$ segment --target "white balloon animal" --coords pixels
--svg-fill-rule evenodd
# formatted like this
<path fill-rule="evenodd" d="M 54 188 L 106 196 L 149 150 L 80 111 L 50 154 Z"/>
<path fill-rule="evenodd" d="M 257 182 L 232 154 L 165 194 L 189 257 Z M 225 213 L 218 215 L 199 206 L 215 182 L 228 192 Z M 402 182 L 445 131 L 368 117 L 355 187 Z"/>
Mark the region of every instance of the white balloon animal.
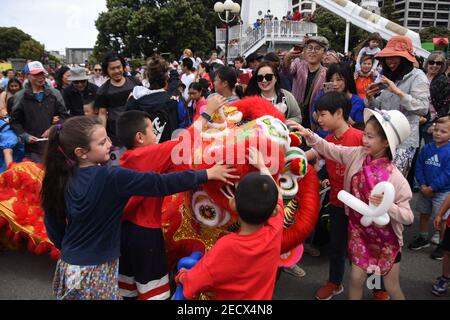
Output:
<path fill-rule="evenodd" d="M 395 197 L 395 191 L 394 187 L 391 183 L 387 182 L 381 182 L 372 189 L 371 195 L 375 195 L 384 194 L 383 199 L 381 204 L 377 207 L 370 203 L 368 205 L 359 199 L 355 197 L 349 193 L 343 190 L 338 193 L 338 199 L 351 208 L 364 216 L 361 219 L 361 224 L 366 227 L 370 226 L 373 223 L 383 226 L 387 225 L 390 221 L 390 218 L 387 212 L 388 212 L 392 205 L 394 201 Z"/>

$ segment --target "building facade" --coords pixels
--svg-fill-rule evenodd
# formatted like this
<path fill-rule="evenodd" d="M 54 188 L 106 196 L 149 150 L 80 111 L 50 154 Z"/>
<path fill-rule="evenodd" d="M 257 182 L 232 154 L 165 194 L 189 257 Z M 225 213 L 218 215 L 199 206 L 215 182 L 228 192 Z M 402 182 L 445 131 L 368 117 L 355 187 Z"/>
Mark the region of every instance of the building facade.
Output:
<path fill-rule="evenodd" d="M 293 9 L 298 8 L 303 15 L 303 17 L 305 17 L 312 14 L 316 9 L 316 3 L 312 2 L 314 1 L 302 0 L 292 0 L 292 7 Z"/>
<path fill-rule="evenodd" d="M 429 27 L 441 27 L 450 28 L 450 0 L 393 0 L 395 11 L 393 12 L 397 15 L 399 23 L 409 29 L 416 31 Z M 380 1 L 381 5 L 385 5 L 386 1 Z"/>
<path fill-rule="evenodd" d="M 82 64 L 86 63 L 86 62 L 93 53 L 93 49 L 91 48 L 66 48 L 66 63 L 69 64 Z"/>

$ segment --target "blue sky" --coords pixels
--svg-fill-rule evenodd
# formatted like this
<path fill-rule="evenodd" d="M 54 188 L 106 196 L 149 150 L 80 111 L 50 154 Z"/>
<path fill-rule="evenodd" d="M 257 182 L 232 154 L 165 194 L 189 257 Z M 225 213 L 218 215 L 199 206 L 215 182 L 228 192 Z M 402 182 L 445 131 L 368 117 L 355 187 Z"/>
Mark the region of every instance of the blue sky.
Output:
<path fill-rule="evenodd" d="M 10 0 L 0 0 L 0 5 L 2 13 L 0 20 L 0 26 L 9 27 L 14 26 L 29 34 L 36 40 L 44 44 L 47 50 L 56 50 L 65 55 L 65 47 L 74 48 L 92 48 L 95 44 L 98 32 L 95 27 L 95 21 L 98 17 L 99 13 L 106 10 L 106 0 Z"/>

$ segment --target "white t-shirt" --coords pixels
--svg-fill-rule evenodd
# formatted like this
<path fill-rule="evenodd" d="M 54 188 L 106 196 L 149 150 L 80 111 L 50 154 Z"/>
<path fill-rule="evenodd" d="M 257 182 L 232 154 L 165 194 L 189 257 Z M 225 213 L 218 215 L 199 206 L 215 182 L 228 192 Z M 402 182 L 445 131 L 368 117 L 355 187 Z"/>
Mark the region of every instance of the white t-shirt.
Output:
<path fill-rule="evenodd" d="M 195 75 L 196 74 L 192 73 L 188 75 L 187 74 L 183 74 L 181 78 L 182 83 L 186 86 L 186 88 L 183 94 L 184 99 L 187 101 L 188 101 L 189 97 L 189 87 L 191 84 L 191 83 L 195 81 Z"/>

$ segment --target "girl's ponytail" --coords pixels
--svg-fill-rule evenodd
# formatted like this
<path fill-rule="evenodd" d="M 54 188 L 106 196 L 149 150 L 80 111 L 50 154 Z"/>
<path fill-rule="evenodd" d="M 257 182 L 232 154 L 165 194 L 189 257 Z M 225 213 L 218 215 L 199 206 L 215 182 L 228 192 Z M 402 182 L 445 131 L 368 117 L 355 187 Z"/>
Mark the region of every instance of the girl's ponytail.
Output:
<path fill-rule="evenodd" d="M 79 164 L 74 152 L 76 148 L 83 148 L 89 151 L 90 137 L 95 126 L 102 124 L 97 118 L 83 116 L 72 118 L 66 121 L 63 125 L 59 124 L 50 128 L 49 137 L 44 159 L 45 171 L 41 192 L 41 204 L 44 211 L 56 216 L 62 220 L 66 218 L 66 212 L 64 195 L 75 168 Z"/>
<path fill-rule="evenodd" d="M 45 211 L 55 215 L 62 219 L 65 219 L 65 211 L 64 192 L 69 180 L 73 173 L 74 165 L 76 165 L 76 161 L 70 161 L 66 157 L 60 150 L 59 135 L 61 131 L 61 124 L 53 127 L 50 130 L 48 143 L 44 160 L 45 170 L 45 175 L 42 183 L 41 198 L 41 205 Z"/>

